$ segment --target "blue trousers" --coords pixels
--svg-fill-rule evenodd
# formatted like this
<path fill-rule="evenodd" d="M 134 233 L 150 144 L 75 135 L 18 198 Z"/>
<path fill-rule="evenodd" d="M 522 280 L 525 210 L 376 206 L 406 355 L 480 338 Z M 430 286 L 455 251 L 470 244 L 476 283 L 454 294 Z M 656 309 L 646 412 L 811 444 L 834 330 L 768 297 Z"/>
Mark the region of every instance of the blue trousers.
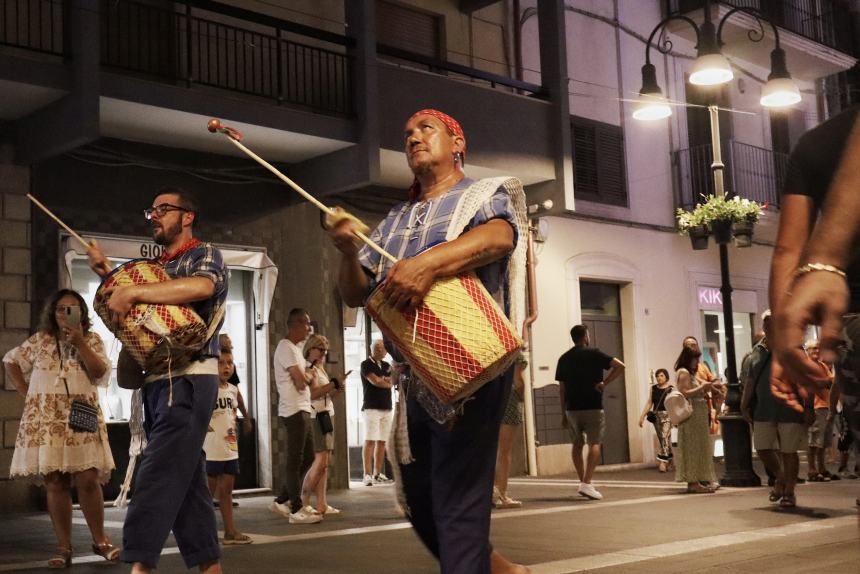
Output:
<path fill-rule="evenodd" d="M 414 398 L 408 399 L 407 406 L 409 438 L 414 462 L 401 466 L 403 486 L 410 512 L 410 521 L 421 540 L 439 561 L 442 574 L 489 574 L 491 546 L 489 540 L 492 490 L 500 425 L 512 379 L 510 370 L 506 375 L 487 384 L 476 392 L 452 427 L 435 422 Z"/>
<path fill-rule="evenodd" d="M 148 443 L 142 455 L 123 529 L 123 545 L 121 560 L 125 562 L 140 562 L 151 568 L 156 568 L 168 534 L 172 530 L 186 566 L 190 568 L 219 559 L 220 551 L 212 500 L 206 484 L 205 455 L 202 448 L 217 397 L 218 379 L 217 375 L 187 375 L 173 378 L 173 405 L 168 407 L 170 390 L 168 380 L 147 384 L 143 390 L 145 425 Z"/>

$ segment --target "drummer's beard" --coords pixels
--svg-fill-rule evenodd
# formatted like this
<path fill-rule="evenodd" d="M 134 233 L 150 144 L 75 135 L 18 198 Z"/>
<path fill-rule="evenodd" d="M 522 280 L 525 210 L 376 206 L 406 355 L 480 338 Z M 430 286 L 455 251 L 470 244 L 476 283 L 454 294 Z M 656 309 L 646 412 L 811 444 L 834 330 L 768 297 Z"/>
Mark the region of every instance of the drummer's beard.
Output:
<path fill-rule="evenodd" d="M 181 233 L 182 229 L 181 222 L 177 221 L 174 225 L 167 227 L 160 223 L 153 226 L 152 233 L 153 238 L 156 244 L 167 246 L 169 246 L 177 236 Z"/>

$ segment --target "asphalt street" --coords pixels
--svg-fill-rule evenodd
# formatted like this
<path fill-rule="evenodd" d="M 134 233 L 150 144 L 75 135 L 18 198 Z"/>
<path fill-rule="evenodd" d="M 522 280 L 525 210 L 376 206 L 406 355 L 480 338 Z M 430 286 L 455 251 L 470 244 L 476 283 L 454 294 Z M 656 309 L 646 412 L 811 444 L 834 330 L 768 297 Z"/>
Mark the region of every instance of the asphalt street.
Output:
<path fill-rule="evenodd" d="M 765 573 L 860 572 L 860 530 L 855 500 L 860 492 L 860 479 L 798 485 L 798 509 L 779 509 L 767 501 L 768 488 L 722 489 L 711 495 L 683 494 L 683 485 L 673 482 L 671 476 L 650 469 L 598 474 L 595 483 L 606 499 L 593 502 L 576 495 L 577 482 L 570 477 L 513 479 L 510 492 L 525 503 L 521 509 L 493 511 L 492 539 L 496 548 L 512 560 L 529 565 L 535 574 L 560 574 L 576 572 L 623 573 Z M 355 483 L 350 490 L 332 493 L 330 503 L 343 510 L 342 516 L 330 517 L 316 525 L 293 525 L 268 510 L 269 496 L 240 498 L 236 514 L 237 526 L 256 540 L 253 545 L 224 547 L 223 564 L 224 572 L 357 573 L 379 574 L 439 572 L 434 561 L 413 534 L 406 520 L 398 514 L 393 498 L 393 486 L 365 487 Z M 5 515 L 0 520 L 0 572 L 39 572 L 55 545 L 47 513 Z M 110 565 L 90 552 L 87 527 L 79 510 L 75 512 L 73 573 L 128 572 L 127 565 Z M 171 537 L 162 557 L 158 572 L 182 572 L 186 570 Z M 109 508 L 106 512 L 107 531 L 119 543 L 124 510 Z"/>

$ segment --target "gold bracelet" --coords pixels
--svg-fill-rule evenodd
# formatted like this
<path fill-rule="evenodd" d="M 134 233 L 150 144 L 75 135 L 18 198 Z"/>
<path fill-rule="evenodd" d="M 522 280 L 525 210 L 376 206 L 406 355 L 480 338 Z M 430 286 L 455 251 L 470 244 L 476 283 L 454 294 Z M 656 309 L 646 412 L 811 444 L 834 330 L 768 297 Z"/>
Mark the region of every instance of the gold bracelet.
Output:
<path fill-rule="evenodd" d="M 847 278 L 845 271 L 833 265 L 817 262 L 808 263 L 798 268 L 795 272 L 795 278 L 797 278 L 808 273 L 815 271 L 824 271 L 834 273 L 845 279 Z"/>

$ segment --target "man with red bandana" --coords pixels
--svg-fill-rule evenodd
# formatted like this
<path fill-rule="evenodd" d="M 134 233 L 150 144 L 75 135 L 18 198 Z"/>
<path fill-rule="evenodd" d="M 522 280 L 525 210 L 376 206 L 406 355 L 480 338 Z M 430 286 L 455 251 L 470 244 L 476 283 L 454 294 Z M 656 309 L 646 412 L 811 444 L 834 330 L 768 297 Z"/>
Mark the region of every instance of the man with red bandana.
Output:
<path fill-rule="evenodd" d="M 342 254 L 339 271 L 339 289 L 346 304 L 359 307 L 378 284 L 388 303 L 401 311 L 416 309 L 436 280 L 473 270 L 491 294 L 518 327 L 524 317 L 524 241 L 519 241 L 526 230 L 524 194 L 518 180 L 506 177 L 475 181 L 466 177 L 463 170 L 467 139 L 457 121 L 442 112 L 427 109 L 419 111 L 407 120 L 403 136 L 407 162 L 415 177 L 407 201 L 395 206 L 369 237 L 399 260 L 393 264 L 366 246 L 360 248 L 354 237 L 355 223 L 345 219 L 334 224 L 328 233 Z M 499 427 L 512 380 L 511 371 L 482 387 L 460 405 L 444 405 L 409 371 L 401 380 L 401 392 L 405 399 L 405 412 L 401 401 L 389 447 L 405 510 L 418 536 L 439 561 L 443 574 L 465 574 L 529 572 L 525 567 L 508 562 L 492 549 L 489 540 L 491 501 Z M 386 343 L 395 360 L 400 359 L 397 349 Z"/>

